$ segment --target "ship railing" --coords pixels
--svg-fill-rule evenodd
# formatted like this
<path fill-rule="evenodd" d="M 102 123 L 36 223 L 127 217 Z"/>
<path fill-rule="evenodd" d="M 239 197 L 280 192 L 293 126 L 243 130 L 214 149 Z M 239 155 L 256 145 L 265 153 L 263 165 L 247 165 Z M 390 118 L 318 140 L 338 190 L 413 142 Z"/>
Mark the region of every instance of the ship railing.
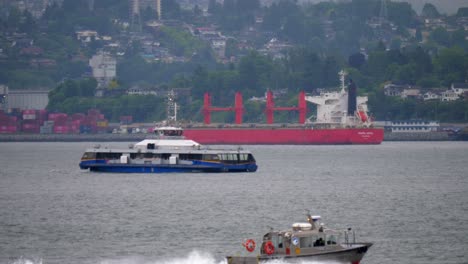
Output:
<path fill-rule="evenodd" d="M 350 228 L 348 228 L 348 229 L 344 231 L 344 233 L 345 245 L 350 246 L 356 243 L 355 234 L 354 230 L 353 230 Z"/>

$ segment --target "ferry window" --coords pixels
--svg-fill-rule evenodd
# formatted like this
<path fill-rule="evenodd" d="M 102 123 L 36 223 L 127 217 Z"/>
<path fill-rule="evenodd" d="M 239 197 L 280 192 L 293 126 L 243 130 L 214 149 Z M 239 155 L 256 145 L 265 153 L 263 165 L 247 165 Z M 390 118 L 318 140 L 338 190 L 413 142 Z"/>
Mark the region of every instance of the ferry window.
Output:
<path fill-rule="evenodd" d="M 119 159 L 122 154 L 123 153 L 97 153 L 96 156 L 97 159 Z"/>
<path fill-rule="evenodd" d="M 188 158 L 191 160 L 202 160 L 202 154 L 188 154 Z"/>
<path fill-rule="evenodd" d="M 240 160 L 243 161 L 247 161 L 248 155 L 244 153 L 243 153 L 238 156 L 240 156 Z"/>
<path fill-rule="evenodd" d="M 96 153 L 92 152 L 85 152 L 82 158 L 85 159 L 95 159 L 96 157 Z"/>
<path fill-rule="evenodd" d="M 248 154 L 248 161 L 251 162 L 255 162 L 255 160 L 252 154 Z"/>
<path fill-rule="evenodd" d="M 131 153 L 130 156 L 132 159 L 143 159 L 145 156 L 145 154 L 143 153 Z"/>
<path fill-rule="evenodd" d="M 303 248 L 308 248 L 312 247 L 312 237 L 301 237 L 300 240 L 300 247 Z"/>
<path fill-rule="evenodd" d="M 279 235 L 278 238 L 278 248 L 283 248 L 283 239 L 282 235 Z"/>
<path fill-rule="evenodd" d="M 229 154 L 230 158 L 230 160 L 235 161 L 237 160 L 237 155 L 235 154 Z"/>
<path fill-rule="evenodd" d="M 145 153 L 144 156 L 144 158 L 149 158 L 147 159 L 153 158 L 153 153 Z"/>
<path fill-rule="evenodd" d="M 314 245 L 314 247 L 324 246 L 325 244 L 325 240 L 321 237 L 319 237 L 319 238 L 315 240 Z"/>
<path fill-rule="evenodd" d="M 332 245 L 337 244 L 337 240 L 336 236 L 332 235 L 331 235 L 327 237 L 327 245 Z"/>
<path fill-rule="evenodd" d="M 155 144 L 153 143 L 148 143 L 147 145 L 147 149 L 155 149 Z"/>
<path fill-rule="evenodd" d="M 203 156 L 203 160 L 219 160 L 218 155 L 214 154 L 204 154 Z"/>

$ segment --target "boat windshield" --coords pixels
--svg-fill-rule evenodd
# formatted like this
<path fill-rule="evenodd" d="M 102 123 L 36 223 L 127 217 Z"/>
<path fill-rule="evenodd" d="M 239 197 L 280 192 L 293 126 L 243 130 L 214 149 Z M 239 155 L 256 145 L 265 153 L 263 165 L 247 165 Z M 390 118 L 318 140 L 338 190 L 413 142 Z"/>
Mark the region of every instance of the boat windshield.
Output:
<path fill-rule="evenodd" d="M 183 135 L 183 130 L 179 128 L 160 128 L 154 130 L 155 134 L 161 136 L 168 136 L 175 137 L 173 136 L 180 137 Z"/>
<path fill-rule="evenodd" d="M 95 159 L 96 157 L 96 153 L 94 152 L 85 152 L 82 157 L 82 159 Z"/>

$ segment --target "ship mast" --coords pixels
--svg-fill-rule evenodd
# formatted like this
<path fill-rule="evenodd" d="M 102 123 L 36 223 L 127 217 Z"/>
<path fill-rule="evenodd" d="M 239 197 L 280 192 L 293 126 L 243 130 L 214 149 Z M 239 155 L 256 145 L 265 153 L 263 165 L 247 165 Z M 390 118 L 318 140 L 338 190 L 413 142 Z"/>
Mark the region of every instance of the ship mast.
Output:
<path fill-rule="evenodd" d="M 177 111 L 179 107 L 177 104 L 176 99 L 176 95 L 174 91 L 175 90 L 170 89 L 172 90 L 168 91 L 167 97 L 166 102 L 167 100 L 167 109 L 166 107 L 167 114 L 167 123 L 172 124 L 177 122 Z"/>
<path fill-rule="evenodd" d="M 341 86 L 341 92 L 344 93 L 345 91 L 345 80 L 347 73 L 346 71 L 342 70 L 338 73 L 338 74 L 340 78 Z"/>

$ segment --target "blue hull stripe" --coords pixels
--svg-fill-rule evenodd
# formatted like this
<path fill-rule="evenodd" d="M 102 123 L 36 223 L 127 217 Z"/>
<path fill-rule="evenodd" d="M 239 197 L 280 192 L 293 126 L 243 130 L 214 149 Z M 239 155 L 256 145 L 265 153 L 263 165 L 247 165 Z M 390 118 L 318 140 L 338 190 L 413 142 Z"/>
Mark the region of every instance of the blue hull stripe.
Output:
<path fill-rule="evenodd" d="M 151 164 L 113 164 L 97 163 L 92 161 L 80 162 L 80 169 L 89 169 L 92 171 L 106 172 L 125 173 L 156 173 L 179 172 L 255 172 L 257 169 L 257 165 L 253 164 L 228 165 L 224 164 L 194 165 L 186 165 L 158 164 L 159 165 Z"/>

